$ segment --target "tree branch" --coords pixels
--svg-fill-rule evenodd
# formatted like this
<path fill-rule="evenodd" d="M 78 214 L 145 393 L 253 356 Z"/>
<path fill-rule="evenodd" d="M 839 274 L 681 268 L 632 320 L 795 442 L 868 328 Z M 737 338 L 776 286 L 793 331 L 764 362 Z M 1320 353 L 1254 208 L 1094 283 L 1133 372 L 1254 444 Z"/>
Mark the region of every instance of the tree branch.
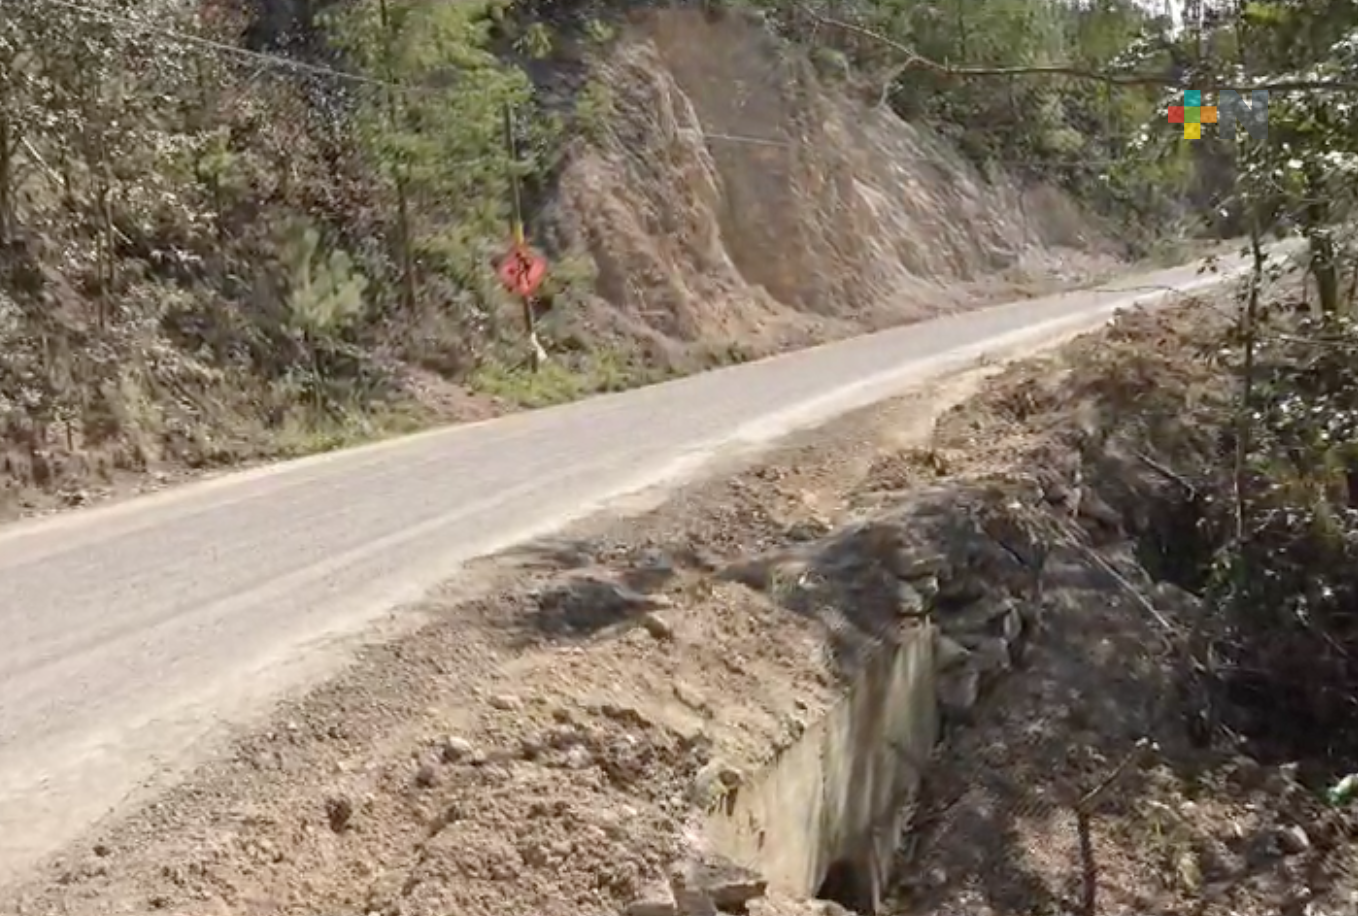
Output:
<path fill-rule="evenodd" d="M 1118 86 L 1154 86 L 1179 89 L 1190 88 L 1183 80 L 1149 74 L 1121 74 L 1090 70 L 1071 65 L 1061 64 L 1014 67 L 956 67 L 926 58 L 904 44 L 866 27 L 823 15 L 803 6 L 802 11 L 817 24 L 833 28 L 874 41 L 903 55 L 906 59 L 893 73 L 893 80 L 909 69 L 919 69 L 947 76 L 960 77 L 1060 76 Z M 1279 79 L 1248 85 L 1217 85 L 1200 87 L 1218 91 L 1224 89 L 1246 92 L 1260 90 L 1281 92 L 1306 90 L 1319 91 L 1358 92 L 1358 81 L 1334 80 Z"/>

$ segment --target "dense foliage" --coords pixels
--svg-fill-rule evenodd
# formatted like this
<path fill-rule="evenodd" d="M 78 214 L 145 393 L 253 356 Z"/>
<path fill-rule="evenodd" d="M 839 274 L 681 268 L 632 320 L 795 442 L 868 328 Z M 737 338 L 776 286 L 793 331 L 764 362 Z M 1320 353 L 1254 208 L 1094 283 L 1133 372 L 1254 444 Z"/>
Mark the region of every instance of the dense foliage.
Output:
<path fill-rule="evenodd" d="M 1045 0 L 936 0 L 927 2 L 862 1 L 827 5 L 822 20 L 849 21 L 885 42 L 854 32 L 848 44 L 863 67 L 884 74 L 884 97 L 900 115 L 941 124 L 978 163 L 995 162 L 1029 176 L 1058 181 L 1128 225 L 1129 237 L 1162 238 L 1169 224 L 1188 214 L 1183 202 L 1197 182 L 1189 149 L 1163 128 L 1163 89 L 1153 83 L 1111 82 L 1120 77 L 1152 76 L 1169 80 L 1184 71 L 1185 42 L 1175 38 L 1172 19 L 1131 0 L 1091 0 L 1073 3 Z M 937 64 L 963 71 L 993 71 L 988 75 L 956 75 L 923 66 L 905 66 L 903 49 Z M 821 31 L 831 40 L 843 40 L 832 28 Z M 1040 73 L 1043 68 L 1061 68 L 1065 73 Z M 793 10 L 809 9 L 799 4 L 787 4 Z"/>
<path fill-rule="evenodd" d="M 1358 377 L 1353 371 L 1358 335 L 1352 316 L 1358 265 L 1352 232 L 1358 128 L 1351 115 L 1358 64 L 1358 5 L 1346 0 L 1277 0 L 1232 6 L 1202 20 L 1191 40 L 1202 49 L 1200 69 L 1221 83 L 1276 86 L 1270 99 L 1267 141 L 1204 144 L 1201 158 L 1230 177 L 1221 205 L 1250 237 L 1255 271 L 1241 297 L 1239 321 L 1223 366 L 1238 378 L 1238 395 L 1214 479 L 1205 484 L 1215 494 L 1199 524 L 1215 544 L 1205 593 L 1214 612 L 1209 621 L 1212 650 L 1202 662 L 1223 688 L 1228 722 L 1284 753 L 1324 754 L 1343 767 L 1358 745 L 1353 728 L 1358 681 Z M 1296 227 L 1306 242 L 1294 269 L 1267 261 L 1263 241 L 1272 231 Z M 1270 281 L 1292 274 L 1281 295 Z"/>
<path fill-rule="evenodd" d="M 0 343 L 0 439 L 39 440 L 63 418 L 75 446 L 139 428 L 192 462 L 231 459 L 230 417 L 254 417 L 270 427 L 315 426 L 381 400 L 391 380 L 391 358 L 454 376 L 467 372 L 480 346 L 495 339 L 495 296 L 485 264 L 507 230 L 510 159 L 504 144 L 503 110 L 530 105 L 533 88 L 512 54 L 498 53 L 507 3 L 431 4 L 397 0 L 330 5 L 224 2 L 199 4 L 75 3 L 6 3 L 0 15 Z M 523 122 L 517 168 L 527 176 L 549 174 L 562 129 L 560 121 L 538 116 Z M 137 466 L 147 457 L 134 450 L 117 458 Z M 221 403 L 220 392 L 238 395 L 240 404 Z"/>

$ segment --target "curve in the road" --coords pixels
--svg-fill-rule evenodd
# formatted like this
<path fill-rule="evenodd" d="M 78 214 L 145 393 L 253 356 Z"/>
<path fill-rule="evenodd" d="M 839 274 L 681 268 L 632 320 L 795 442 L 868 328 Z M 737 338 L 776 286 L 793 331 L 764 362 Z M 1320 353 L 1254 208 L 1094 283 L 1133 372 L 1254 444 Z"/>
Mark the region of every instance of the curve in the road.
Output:
<path fill-rule="evenodd" d="M 242 722 L 288 690 L 326 671 L 337 655 L 319 647 L 418 597 L 468 560 L 556 528 L 630 491 L 685 475 L 725 445 L 762 441 L 896 393 L 915 382 L 999 348 L 1032 344 L 1096 324 L 1117 308 L 1164 296 L 1146 289 L 1184 290 L 1220 281 L 1192 265 L 1128 278 L 1105 287 L 969 312 L 643 389 L 228 476 L 126 503 L 12 526 L 0 532 L 0 839 L 0 885 L 147 786 L 182 771 L 223 723 Z"/>

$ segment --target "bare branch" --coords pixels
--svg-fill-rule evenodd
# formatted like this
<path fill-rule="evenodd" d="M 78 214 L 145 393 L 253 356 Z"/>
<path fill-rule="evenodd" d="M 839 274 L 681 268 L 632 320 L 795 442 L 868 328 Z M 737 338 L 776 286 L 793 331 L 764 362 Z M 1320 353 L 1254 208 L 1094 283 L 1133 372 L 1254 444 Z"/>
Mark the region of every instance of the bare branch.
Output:
<path fill-rule="evenodd" d="M 905 59 L 896 72 L 896 76 L 911 69 L 919 69 L 947 76 L 964 78 L 978 77 L 1060 76 L 1118 86 L 1137 86 L 1173 88 L 1202 88 L 1218 91 L 1224 89 L 1246 92 L 1261 90 L 1281 92 L 1304 91 L 1358 92 L 1358 81 L 1340 80 L 1304 80 L 1300 79 L 1274 80 L 1247 85 L 1233 85 L 1189 86 L 1183 80 L 1151 74 L 1122 74 L 1091 70 L 1067 64 L 1042 65 L 1019 67 L 957 67 L 926 58 L 904 44 L 880 33 L 859 25 L 823 15 L 803 6 L 802 11 L 818 24 L 837 29 L 874 41 L 903 55 Z"/>

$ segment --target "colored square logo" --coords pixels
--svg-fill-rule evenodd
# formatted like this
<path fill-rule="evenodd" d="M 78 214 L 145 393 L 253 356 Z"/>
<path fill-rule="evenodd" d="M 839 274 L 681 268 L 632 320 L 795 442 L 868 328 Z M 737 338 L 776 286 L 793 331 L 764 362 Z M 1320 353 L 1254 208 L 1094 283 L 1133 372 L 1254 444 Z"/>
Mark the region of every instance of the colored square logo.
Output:
<path fill-rule="evenodd" d="M 1183 104 L 1168 107 L 1168 123 L 1176 125 L 1182 125 L 1184 130 L 1184 138 L 1194 140 L 1201 139 L 1202 133 L 1201 124 L 1217 124 L 1218 116 L 1217 106 L 1202 105 L 1202 90 L 1185 90 L 1183 94 Z"/>

